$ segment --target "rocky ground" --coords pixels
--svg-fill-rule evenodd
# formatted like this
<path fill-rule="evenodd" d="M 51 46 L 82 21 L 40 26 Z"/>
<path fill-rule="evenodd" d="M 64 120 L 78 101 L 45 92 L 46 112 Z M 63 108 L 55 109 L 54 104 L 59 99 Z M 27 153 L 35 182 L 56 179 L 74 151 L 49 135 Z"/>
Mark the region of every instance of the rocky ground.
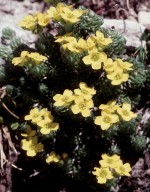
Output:
<path fill-rule="evenodd" d="M 81 0 L 74 6 L 83 5 L 88 8 L 90 8 L 98 14 L 104 16 L 104 25 L 109 28 L 114 27 L 118 31 L 124 35 L 127 41 L 127 46 L 134 46 L 135 49 L 141 45 L 140 37 L 146 28 L 150 30 L 150 1 L 148 0 L 94 0 Z M 14 0 L 0 0 L 0 37 L 2 31 L 4 27 L 9 27 L 15 30 L 18 36 L 22 37 L 23 40 L 32 46 L 32 42 L 37 38 L 29 32 L 23 30 L 16 25 L 25 15 L 40 11 L 45 11 L 48 7 L 45 3 L 41 1 L 31 0 L 18 1 Z M 132 177 L 123 180 L 118 189 L 113 190 L 123 192 L 127 191 L 140 192 L 150 192 L 150 156 L 148 150 L 135 164 L 132 169 Z M 6 165 L 5 173 L 1 171 L 0 188 L 0 192 L 10 192 L 12 183 L 11 178 L 11 169 L 17 169 L 17 171 L 22 171 L 22 169 L 15 166 L 15 161 L 17 158 L 15 154 L 15 150 L 12 148 L 10 151 L 14 158 L 12 157 L 8 160 L 12 162 L 5 162 L 7 166 Z M 9 133 L 5 133 L 6 135 L 10 137 Z M 66 2 L 71 3 L 70 0 Z M 8 138 L 9 140 L 12 138 Z M 1 140 L 1 134 L 0 137 Z"/>

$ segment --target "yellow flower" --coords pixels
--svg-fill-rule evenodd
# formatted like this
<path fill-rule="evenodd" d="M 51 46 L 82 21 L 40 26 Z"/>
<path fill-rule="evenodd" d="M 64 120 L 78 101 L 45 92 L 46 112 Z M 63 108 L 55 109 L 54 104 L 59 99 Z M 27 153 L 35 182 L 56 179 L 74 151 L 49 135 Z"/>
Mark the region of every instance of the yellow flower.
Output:
<path fill-rule="evenodd" d="M 117 165 L 118 166 L 114 168 L 117 173 L 121 176 L 130 176 L 130 173 L 129 172 L 131 171 L 131 167 L 129 163 L 127 163 L 123 164 L 122 161 L 119 161 Z"/>
<path fill-rule="evenodd" d="M 97 182 L 101 184 L 102 184 L 106 183 L 108 179 L 112 179 L 113 177 L 113 176 L 110 170 L 108 169 L 110 168 L 105 168 L 101 167 L 103 168 L 94 167 L 94 170 L 96 171 L 92 171 L 93 175 L 95 175 L 97 179 Z"/>
<path fill-rule="evenodd" d="M 61 156 L 57 155 L 53 150 L 46 159 L 46 163 L 56 162 L 54 163 L 56 163 L 60 161 L 60 157 Z"/>
<path fill-rule="evenodd" d="M 40 113 L 43 118 L 44 119 L 48 118 L 51 119 L 52 122 L 53 120 L 54 119 L 52 113 L 51 115 L 51 111 L 47 111 L 47 110 L 48 109 L 44 108 L 40 110 Z"/>
<path fill-rule="evenodd" d="M 47 14 L 38 13 L 36 16 L 37 16 L 38 24 L 43 27 L 47 26 L 50 22 L 50 16 Z"/>
<path fill-rule="evenodd" d="M 57 123 L 53 123 L 52 120 L 53 122 L 53 117 L 52 119 L 48 118 L 45 118 L 45 119 L 38 122 L 37 123 L 37 124 L 40 128 L 40 132 L 45 135 L 51 133 L 49 132 L 55 131 L 59 128 L 59 124 Z"/>
<path fill-rule="evenodd" d="M 26 61 L 27 61 L 29 53 L 28 51 L 22 51 L 20 57 L 17 57 L 13 58 L 12 63 L 13 64 L 16 66 L 16 65 L 23 66 Z"/>
<path fill-rule="evenodd" d="M 110 72 L 116 71 L 115 70 L 117 66 L 117 63 L 116 62 L 112 62 L 114 61 L 110 58 L 109 57 L 106 61 L 105 63 L 104 61 L 104 66 L 103 67 L 105 71 L 109 73 Z"/>
<path fill-rule="evenodd" d="M 62 10 L 66 7 L 71 8 L 72 6 L 73 5 L 67 6 L 63 3 L 58 3 L 56 7 L 56 8 L 51 6 L 47 11 L 48 15 L 49 13 L 50 18 L 52 18 L 57 21 L 61 21 L 61 15 L 60 14 L 64 11 Z"/>
<path fill-rule="evenodd" d="M 30 58 L 37 64 L 41 63 L 43 61 L 49 59 L 47 57 L 39 54 L 40 53 L 35 52 L 31 52 L 28 56 Z"/>
<path fill-rule="evenodd" d="M 90 50 L 95 49 L 96 45 L 94 40 L 92 39 L 94 38 L 89 37 L 86 41 L 87 47 L 85 48 L 89 51 L 92 51 Z"/>
<path fill-rule="evenodd" d="M 47 12 L 51 19 L 52 18 L 53 18 L 58 21 L 61 19 L 60 13 L 58 13 L 55 7 L 50 7 L 47 11 Z"/>
<path fill-rule="evenodd" d="M 38 141 L 37 137 L 32 137 L 30 138 L 29 139 L 29 140 L 24 139 L 21 141 L 22 145 L 22 149 L 26 151 L 27 151 L 27 156 L 31 156 L 32 157 L 36 155 L 38 153 L 42 151 L 44 146 L 43 145 L 42 143 L 38 143 Z"/>
<path fill-rule="evenodd" d="M 88 87 L 86 84 L 87 83 L 82 82 L 81 81 L 79 85 L 80 89 L 76 89 L 75 88 L 74 93 L 79 96 L 83 96 L 83 98 L 87 100 L 91 99 L 94 94 L 96 94 L 96 90 L 93 88 Z"/>
<path fill-rule="evenodd" d="M 32 130 L 29 124 L 28 126 L 27 124 L 26 129 L 26 133 L 22 133 L 21 136 L 26 137 L 32 137 L 36 135 L 36 130 Z"/>
<path fill-rule="evenodd" d="M 100 109 L 107 112 L 108 113 L 112 113 L 116 111 L 119 107 L 119 105 L 116 105 L 116 101 L 110 101 L 106 104 L 102 104 L 99 106 L 99 110 Z"/>
<path fill-rule="evenodd" d="M 111 42 L 112 44 L 112 39 L 110 38 L 105 38 L 103 33 L 99 31 L 96 31 L 96 36 L 93 35 L 93 37 L 99 45 L 103 47 L 104 46 L 106 46 L 110 44 Z"/>
<path fill-rule="evenodd" d="M 119 156 L 115 154 L 111 156 L 110 156 L 106 154 L 102 154 L 102 159 L 104 160 L 100 160 L 99 163 L 102 167 L 106 167 L 113 168 L 117 166 L 119 159 L 120 161 L 120 156 Z"/>
<path fill-rule="evenodd" d="M 113 73 L 108 73 L 107 78 L 111 80 L 111 84 L 114 85 L 119 85 L 124 82 L 128 81 L 129 75 L 130 74 L 124 73 L 123 74 L 123 70 L 117 68 L 116 71 L 112 72 Z"/>
<path fill-rule="evenodd" d="M 84 64 L 89 65 L 91 65 L 93 69 L 97 70 L 101 68 L 101 64 L 102 62 L 106 62 L 107 58 L 107 55 L 103 52 L 98 52 L 97 49 L 94 49 L 88 52 L 89 54 L 87 56 L 83 57 L 82 62 L 83 60 Z"/>
<path fill-rule="evenodd" d="M 101 116 L 97 116 L 95 119 L 94 123 L 97 125 L 100 125 L 102 130 L 106 130 L 114 123 L 115 123 L 119 121 L 118 115 L 112 114 L 110 114 L 104 111 L 103 110 Z"/>
<path fill-rule="evenodd" d="M 84 39 L 80 38 L 78 41 L 75 39 L 66 44 L 65 47 L 66 48 L 72 52 L 77 53 L 82 53 L 86 48 L 86 43 Z"/>
<path fill-rule="evenodd" d="M 117 67 L 121 68 L 123 70 L 133 70 L 132 67 L 134 65 L 128 62 L 123 62 L 121 59 L 117 58 L 119 59 L 115 59 L 114 63 L 118 66 Z"/>
<path fill-rule="evenodd" d="M 72 10 L 67 7 L 65 7 L 64 9 L 63 7 L 63 12 L 61 13 L 60 14 L 64 21 L 68 22 L 73 24 L 74 23 L 78 22 L 80 19 L 79 19 L 82 15 L 83 14 L 82 11 L 78 10 Z"/>
<path fill-rule="evenodd" d="M 35 124 L 40 121 L 42 120 L 42 115 L 37 107 L 35 108 L 30 110 L 30 114 L 25 116 L 24 119 L 27 120 L 31 120 L 33 124 L 34 122 Z"/>
<path fill-rule="evenodd" d="M 64 94 L 56 94 L 53 98 L 55 101 L 54 106 L 66 106 L 70 105 L 70 103 L 74 100 L 74 96 L 72 91 L 67 89 L 62 93 Z"/>
<path fill-rule="evenodd" d="M 118 108 L 117 111 L 117 113 L 121 116 L 123 120 L 128 121 L 129 121 L 133 118 L 137 117 L 137 114 L 133 113 L 131 110 L 131 104 L 127 103 L 123 103 L 122 108 Z"/>
<path fill-rule="evenodd" d="M 23 28 L 29 30 L 34 30 L 36 27 L 37 23 L 35 22 L 37 22 L 37 18 L 31 15 L 28 15 L 26 16 L 20 21 L 18 25 Z"/>
<path fill-rule="evenodd" d="M 76 97 L 74 101 L 75 103 L 75 104 L 71 106 L 71 109 L 74 114 L 76 114 L 81 113 L 83 117 L 87 117 L 90 116 L 90 107 L 91 109 L 94 105 L 92 99 L 88 100 L 83 100 L 85 99 L 81 96 L 77 96 L 79 97 Z"/>

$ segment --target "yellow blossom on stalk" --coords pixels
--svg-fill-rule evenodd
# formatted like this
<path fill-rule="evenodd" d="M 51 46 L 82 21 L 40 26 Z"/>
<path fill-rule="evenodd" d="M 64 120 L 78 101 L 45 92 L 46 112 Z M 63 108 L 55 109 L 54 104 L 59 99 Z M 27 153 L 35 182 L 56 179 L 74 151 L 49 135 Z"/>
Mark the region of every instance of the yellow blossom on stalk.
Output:
<path fill-rule="evenodd" d="M 94 50 L 88 51 L 88 55 L 82 58 L 82 62 L 83 60 L 84 64 L 89 65 L 91 65 L 93 69 L 97 70 L 101 68 L 101 64 L 102 62 L 106 62 L 107 58 L 107 55 L 103 52 L 98 52 L 97 49 L 92 49 Z"/>
<path fill-rule="evenodd" d="M 44 146 L 43 145 L 42 143 L 38 143 L 38 140 L 36 136 L 32 137 L 31 137 L 28 139 L 30 140 L 24 139 L 21 141 L 22 145 L 22 149 L 26 151 L 27 152 L 27 156 L 31 156 L 32 157 L 36 155 L 38 153 L 42 151 Z"/>
<path fill-rule="evenodd" d="M 130 74 L 124 73 L 122 72 L 124 71 L 118 68 L 114 71 L 115 72 L 109 73 L 107 74 L 107 78 L 111 80 L 111 84 L 114 85 L 119 85 L 124 82 L 128 81 L 129 75 Z"/>
<path fill-rule="evenodd" d="M 96 44 L 97 42 L 99 46 L 103 47 L 109 45 L 111 42 L 112 44 L 112 39 L 110 38 L 105 38 L 103 33 L 99 31 L 96 31 L 96 35 L 94 36 L 95 35 L 91 36 L 95 39 L 93 40 L 96 40 Z"/>
<path fill-rule="evenodd" d="M 38 24 L 43 27 L 47 26 L 50 22 L 50 16 L 48 14 L 44 13 L 45 14 L 39 13 L 36 15 L 38 22 Z"/>
<path fill-rule="evenodd" d="M 77 10 L 76 8 L 76 10 L 72 10 L 67 7 L 65 7 L 64 9 L 63 7 L 63 12 L 61 13 L 60 14 L 62 18 L 65 22 L 68 22 L 72 24 L 78 22 L 79 21 L 81 16 L 82 16 L 83 12 L 81 10 Z"/>
<path fill-rule="evenodd" d="M 80 89 L 75 89 L 74 92 L 76 95 L 81 96 L 85 99 L 88 100 L 92 98 L 92 96 L 96 94 L 96 90 L 93 88 L 88 87 L 86 84 L 87 83 L 82 82 L 81 81 L 79 85 Z"/>
<path fill-rule="evenodd" d="M 47 11 L 47 12 L 50 17 L 51 18 L 52 18 L 58 21 L 61 19 L 60 13 L 57 11 L 55 7 L 50 7 Z"/>
<path fill-rule="evenodd" d="M 101 116 L 97 116 L 95 119 L 94 123 L 97 125 L 100 125 L 102 130 L 106 130 L 113 124 L 119 121 L 118 115 L 112 114 L 110 114 L 104 111 L 103 110 Z"/>
<path fill-rule="evenodd" d="M 28 56 L 30 58 L 37 64 L 41 63 L 43 61 L 49 59 L 47 57 L 39 54 L 40 53 L 35 52 L 31 52 Z"/>
<path fill-rule="evenodd" d="M 40 114 L 42 115 L 43 119 L 47 118 L 51 119 L 52 122 L 53 120 L 53 114 L 52 116 L 51 111 L 47 111 L 47 110 L 48 109 L 44 108 L 40 110 Z"/>
<path fill-rule="evenodd" d="M 75 104 L 71 106 L 71 109 L 74 114 L 76 114 L 81 113 L 83 117 L 89 117 L 90 115 L 90 108 L 94 107 L 93 101 L 92 99 L 88 100 L 86 100 L 81 96 L 77 96 L 79 97 L 76 97 L 74 101 L 75 103 Z"/>
<path fill-rule="evenodd" d="M 99 110 L 100 109 L 108 113 L 112 113 L 116 111 L 119 107 L 119 105 L 116 105 L 116 101 L 110 101 L 106 104 L 102 104 L 99 106 Z"/>
<path fill-rule="evenodd" d="M 105 63 L 104 61 L 104 66 L 103 67 L 105 71 L 109 73 L 115 71 L 117 66 L 117 63 L 116 62 L 112 62 L 114 61 L 110 58 L 109 57 L 106 61 Z"/>
<path fill-rule="evenodd" d="M 59 125 L 60 124 L 56 123 L 51 122 L 53 121 L 53 117 L 52 119 L 50 118 L 45 118 L 45 119 L 38 122 L 37 123 L 37 124 L 40 128 L 40 132 L 45 135 L 50 133 L 50 132 L 58 130 L 59 126 Z"/>
<path fill-rule="evenodd" d="M 28 126 L 27 124 L 26 129 L 26 133 L 22 133 L 21 136 L 26 137 L 32 137 L 36 135 L 36 130 L 32 130 L 29 124 Z"/>
<path fill-rule="evenodd" d="M 127 163 L 123 164 L 121 160 L 119 161 L 118 162 L 116 167 L 114 167 L 114 168 L 117 174 L 119 174 L 121 176 L 130 176 L 130 173 L 129 172 L 131 171 L 131 167 L 129 163 Z"/>
<path fill-rule="evenodd" d="M 58 3 L 56 7 L 56 8 L 52 6 L 47 10 L 48 15 L 49 13 L 50 18 L 52 18 L 57 21 L 60 21 L 61 19 L 61 15 L 60 14 L 64 11 L 62 10 L 66 7 L 70 8 L 73 6 L 71 5 L 67 6 L 63 3 Z"/>
<path fill-rule="evenodd" d="M 29 15 L 25 16 L 19 23 L 18 26 L 22 27 L 23 28 L 29 30 L 35 30 L 35 29 L 37 25 L 37 18 L 36 17 L 31 15 Z"/>
<path fill-rule="evenodd" d="M 86 43 L 84 39 L 80 38 L 78 41 L 75 39 L 66 44 L 65 43 L 65 48 L 66 48 L 72 52 L 77 53 L 82 53 L 86 48 Z"/>
<path fill-rule="evenodd" d="M 13 63 L 16 67 L 16 65 L 23 66 L 26 61 L 27 61 L 29 53 L 28 51 L 22 51 L 20 57 L 14 57 L 12 60 L 12 65 Z"/>
<path fill-rule="evenodd" d="M 113 176 L 110 170 L 108 170 L 110 169 L 105 167 L 104 169 L 104 167 L 98 168 L 99 167 L 94 167 L 94 171 L 92 171 L 92 174 L 96 176 L 97 180 L 98 183 L 102 184 L 106 183 L 108 179 L 112 179 L 113 177 Z"/>
<path fill-rule="evenodd" d="M 137 117 L 137 114 L 133 113 L 131 110 L 131 104 L 127 103 L 123 103 L 122 108 L 120 106 L 117 110 L 117 113 L 121 116 L 123 120 L 128 121 L 129 121 L 133 118 Z"/>
<path fill-rule="evenodd" d="M 96 48 L 96 46 L 95 42 L 92 37 L 89 37 L 86 41 L 86 48 L 88 51 L 92 51 L 91 50 Z"/>
<path fill-rule="evenodd" d="M 125 62 L 118 58 L 116 60 L 115 58 L 114 65 L 115 63 L 117 67 L 123 70 L 133 70 L 132 66 L 134 65 L 130 63 L 125 61 Z"/>
<path fill-rule="evenodd" d="M 120 161 L 120 156 L 119 156 L 115 154 L 111 156 L 110 156 L 106 154 L 102 154 L 102 160 L 99 161 L 99 163 L 101 166 L 102 167 L 106 167 L 113 168 L 117 166 L 119 159 Z"/>
<path fill-rule="evenodd" d="M 60 161 L 60 156 L 55 153 L 55 151 L 52 151 L 46 159 L 46 163 L 47 163 L 55 162 L 56 163 Z"/>
<path fill-rule="evenodd" d="M 33 124 L 34 122 L 35 124 L 40 121 L 42 120 L 42 114 L 41 114 L 39 109 L 36 107 L 35 108 L 30 110 L 30 114 L 25 116 L 24 119 L 27 120 L 31 120 Z"/>
<path fill-rule="evenodd" d="M 72 91 L 67 89 L 65 90 L 64 90 L 63 94 L 56 94 L 53 98 L 55 101 L 54 106 L 58 106 L 56 107 L 61 106 L 66 106 L 70 105 L 73 100 L 74 100 L 74 96 Z"/>

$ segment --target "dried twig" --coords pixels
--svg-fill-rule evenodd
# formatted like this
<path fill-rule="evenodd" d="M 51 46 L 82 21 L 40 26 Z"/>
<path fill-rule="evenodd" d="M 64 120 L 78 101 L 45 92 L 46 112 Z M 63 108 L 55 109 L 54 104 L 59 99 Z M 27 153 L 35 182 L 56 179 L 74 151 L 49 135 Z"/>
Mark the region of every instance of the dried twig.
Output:
<path fill-rule="evenodd" d="M 130 5 L 129 0 L 126 0 L 126 4 L 128 9 L 129 12 L 130 10 Z"/>
<path fill-rule="evenodd" d="M 0 99 L 1 102 L 3 107 L 14 117 L 17 119 L 19 119 L 19 117 L 15 114 L 8 108 L 4 102 L 2 102 L 2 100 L 6 94 L 6 87 L 5 86 L 1 88 L 0 91 L 1 94 Z"/>
<path fill-rule="evenodd" d="M 16 150 L 14 145 L 11 139 L 11 137 L 8 129 L 5 125 L 5 127 L 2 127 L 2 130 L 6 139 L 7 139 L 9 146 L 14 153 L 17 154 L 18 154 L 17 150 Z"/>
<path fill-rule="evenodd" d="M 23 169 L 17 166 L 11 162 L 6 159 L 5 162 L 6 163 L 10 164 L 12 167 L 20 171 L 23 171 Z"/>
<path fill-rule="evenodd" d="M 4 152 L 3 145 L 3 140 L 2 133 L 2 129 L 0 129 L 0 169 L 1 175 L 3 173 L 4 169 L 4 165 L 6 160 L 6 156 Z"/>
<path fill-rule="evenodd" d="M 128 12 L 128 11 L 122 8 L 118 8 L 116 11 L 116 16 L 119 20 L 120 16 L 119 13 L 120 15 L 120 11 L 123 11 L 128 18 L 129 13 Z"/>

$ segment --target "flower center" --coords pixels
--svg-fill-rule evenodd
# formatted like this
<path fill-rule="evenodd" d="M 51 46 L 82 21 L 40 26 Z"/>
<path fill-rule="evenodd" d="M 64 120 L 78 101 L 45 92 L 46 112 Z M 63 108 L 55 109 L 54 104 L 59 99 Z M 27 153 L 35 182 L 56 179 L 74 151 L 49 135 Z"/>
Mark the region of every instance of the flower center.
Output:
<path fill-rule="evenodd" d="M 82 89 L 81 92 L 85 95 L 89 94 L 87 93 L 89 92 L 85 89 Z"/>
<path fill-rule="evenodd" d="M 34 113 L 33 118 L 38 118 L 39 116 L 38 112 L 37 114 L 35 114 Z"/>
<path fill-rule="evenodd" d="M 100 174 L 99 172 L 100 177 L 105 178 L 106 178 L 107 174 L 108 173 L 104 170 L 101 170 Z"/>
<path fill-rule="evenodd" d="M 45 123 L 44 128 L 48 129 L 49 127 L 49 123 Z"/>
<path fill-rule="evenodd" d="M 119 74 L 115 74 L 117 75 L 113 78 L 116 80 L 117 80 L 121 79 L 121 75 Z"/>
<path fill-rule="evenodd" d="M 129 116 L 129 112 L 126 110 L 121 111 L 123 112 L 123 115 L 128 116 Z"/>
<path fill-rule="evenodd" d="M 72 19 L 76 17 L 71 13 L 68 13 L 68 18 Z"/>
<path fill-rule="evenodd" d="M 63 102 L 67 102 L 69 98 L 67 97 L 69 96 L 64 96 L 62 99 Z"/>
<path fill-rule="evenodd" d="M 80 103 L 79 106 L 80 109 L 82 110 L 86 109 L 86 104 L 84 103 Z"/>
<path fill-rule="evenodd" d="M 107 163 L 110 164 L 114 163 L 113 162 L 113 160 L 109 158 L 108 160 L 107 158 Z"/>
<path fill-rule="evenodd" d="M 97 53 L 93 53 L 91 57 L 91 60 L 96 61 L 98 61 L 99 57 L 99 54 Z"/>
<path fill-rule="evenodd" d="M 108 117 L 104 117 L 103 121 L 106 123 L 110 123 L 111 121 L 110 117 L 106 116 Z"/>

